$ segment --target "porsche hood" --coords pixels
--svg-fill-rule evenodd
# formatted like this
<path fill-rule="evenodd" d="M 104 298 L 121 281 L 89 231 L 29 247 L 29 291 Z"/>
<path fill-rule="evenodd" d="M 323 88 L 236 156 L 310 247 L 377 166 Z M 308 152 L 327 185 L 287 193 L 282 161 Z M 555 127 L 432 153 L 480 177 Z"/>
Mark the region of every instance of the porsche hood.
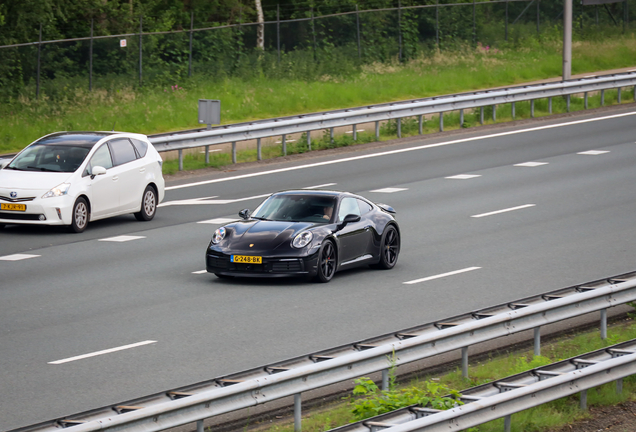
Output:
<path fill-rule="evenodd" d="M 243 250 L 252 252 L 261 251 L 273 251 L 280 247 L 285 247 L 290 246 L 292 239 L 300 232 L 321 224 L 303 222 L 247 220 L 248 221 L 240 221 L 226 227 L 226 229 L 231 230 L 229 238 L 229 246 L 233 250 Z"/>

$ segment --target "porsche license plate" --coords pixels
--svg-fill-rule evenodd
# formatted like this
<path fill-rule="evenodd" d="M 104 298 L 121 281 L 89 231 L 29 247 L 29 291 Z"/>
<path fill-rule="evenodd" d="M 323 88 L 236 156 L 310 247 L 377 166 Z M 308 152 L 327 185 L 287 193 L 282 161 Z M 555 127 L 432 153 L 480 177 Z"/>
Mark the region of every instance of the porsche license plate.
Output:
<path fill-rule="evenodd" d="M 262 257 L 260 256 L 252 256 L 236 255 L 232 255 L 231 258 L 231 262 L 237 263 L 256 264 L 262 264 Z"/>
<path fill-rule="evenodd" d="M 26 205 L 24 204 L 11 204 L 1 203 L 0 206 L 0 210 L 15 211 L 26 211 Z"/>

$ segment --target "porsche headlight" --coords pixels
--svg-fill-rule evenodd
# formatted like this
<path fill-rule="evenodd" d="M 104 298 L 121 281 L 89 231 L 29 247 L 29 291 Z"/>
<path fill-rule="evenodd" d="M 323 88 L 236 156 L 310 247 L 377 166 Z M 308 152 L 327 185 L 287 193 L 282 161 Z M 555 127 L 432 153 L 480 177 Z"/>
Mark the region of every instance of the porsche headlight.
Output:
<path fill-rule="evenodd" d="M 308 231 L 303 231 L 298 234 L 297 234 L 293 240 L 292 245 L 293 247 L 298 248 L 302 248 L 306 246 L 312 241 L 313 237 L 313 236 L 312 232 Z"/>
<path fill-rule="evenodd" d="M 70 183 L 63 183 L 53 188 L 42 196 L 42 198 L 57 197 L 62 196 L 67 194 L 70 187 Z"/>
<path fill-rule="evenodd" d="M 217 229 L 214 234 L 212 238 L 212 242 L 213 244 L 217 244 L 223 240 L 226 234 L 226 229 L 222 227 L 218 229 Z"/>

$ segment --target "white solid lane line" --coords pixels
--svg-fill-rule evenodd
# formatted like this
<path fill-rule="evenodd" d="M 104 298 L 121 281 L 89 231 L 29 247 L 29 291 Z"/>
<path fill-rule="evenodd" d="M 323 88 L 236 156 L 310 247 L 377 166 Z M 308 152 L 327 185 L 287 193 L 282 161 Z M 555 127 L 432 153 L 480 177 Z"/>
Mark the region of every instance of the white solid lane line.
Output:
<path fill-rule="evenodd" d="M 0 261 L 16 261 L 28 259 L 38 257 L 40 257 L 40 255 L 20 254 L 12 254 L 14 255 L 9 255 L 0 257 Z"/>
<path fill-rule="evenodd" d="M 56 365 L 74 361 L 92 357 L 115 352 L 119 351 L 133 348 L 145 345 L 156 343 L 158 341 L 148 340 L 146 341 L 140 342 L 132 344 L 109 349 L 104 350 L 87 354 L 77 356 L 55 361 L 48 362 L 48 364 Z"/>
<path fill-rule="evenodd" d="M 535 167 L 549 164 L 546 162 L 526 162 L 524 163 L 516 164 L 513 166 L 524 167 Z"/>
<path fill-rule="evenodd" d="M 467 268 L 442 274 L 432 276 L 414 280 L 403 282 L 403 284 L 414 284 L 432 280 L 442 278 L 467 272 L 479 269 L 481 269 L 481 267 L 471 267 Z"/>
<path fill-rule="evenodd" d="M 197 222 L 199 224 L 208 224 L 223 225 L 237 220 L 237 218 L 216 218 L 214 219 Z"/>
<path fill-rule="evenodd" d="M 131 236 L 123 235 L 121 236 L 112 237 L 108 238 L 100 239 L 97 241 L 112 242 L 124 242 L 136 240 L 146 238 L 145 236 Z"/>
<path fill-rule="evenodd" d="M 609 151 L 591 150 L 590 151 L 580 152 L 576 154 L 583 155 L 599 155 L 607 153 L 609 153 Z"/>
<path fill-rule="evenodd" d="M 389 187 L 389 188 L 378 189 L 376 190 L 372 190 L 369 192 L 382 193 L 392 193 L 404 191 L 409 189 L 407 188 L 393 188 Z"/>
<path fill-rule="evenodd" d="M 460 174 L 462 175 L 458 175 L 447 177 L 444 178 L 449 179 L 457 179 L 461 180 L 470 179 L 474 178 L 481 177 L 481 175 L 476 175 L 464 174 Z"/>
<path fill-rule="evenodd" d="M 328 183 L 326 184 L 325 184 L 313 186 L 302 188 L 305 189 L 309 190 L 312 189 L 317 189 L 329 187 L 337 185 L 337 183 Z"/>
<path fill-rule="evenodd" d="M 525 205 L 519 206 L 511 208 L 504 209 L 487 213 L 476 215 L 470 216 L 474 218 L 479 218 L 493 215 L 508 212 L 517 210 L 536 206 L 536 204 L 527 204 Z"/>
<path fill-rule="evenodd" d="M 469 142 L 530 132 L 568 126 L 610 119 L 636 115 L 636 112 L 631 112 L 568 122 L 525 129 L 505 132 L 475 137 L 466 138 L 444 142 L 413 147 L 408 148 L 346 158 L 284 168 L 217 179 L 209 180 L 186 184 L 172 186 L 164 188 L 166 191 L 222 182 L 230 181 L 266 175 L 292 171 L 328 165 L 390 155 L 408 152 Z"/>

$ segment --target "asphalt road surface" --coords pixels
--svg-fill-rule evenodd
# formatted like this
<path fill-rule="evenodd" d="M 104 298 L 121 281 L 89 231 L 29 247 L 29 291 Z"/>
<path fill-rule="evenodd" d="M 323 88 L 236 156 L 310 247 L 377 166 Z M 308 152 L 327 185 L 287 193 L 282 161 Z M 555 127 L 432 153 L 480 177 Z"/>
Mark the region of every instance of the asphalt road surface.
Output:
<path fill-rule="evenodd" d="M 168 180 L 167 195 L 153 222 L 137 222 L 132 215 L 91 223 L 84 234 L 69 234 L 58 228 L 6 226 L 0 233 L 0 430 L 7 430 L 181 386 L 503 302 L 636 269 L 636 168 L 636 111 L 633 105 L 600 112 L 402 140 L 383 145 L 309 156 L 222 172 Z M 222 280 L 204 272 L 204 252 L 213 231 L 243 208 L 255 208 L 265 194 L 289 188 L 321 188 L 351 191 L 395 207 L 402 232 L 402 249 L 397 267 L 390 271 L 363 269 L 339 273 L 328 285 L 298 280 Z"/>

